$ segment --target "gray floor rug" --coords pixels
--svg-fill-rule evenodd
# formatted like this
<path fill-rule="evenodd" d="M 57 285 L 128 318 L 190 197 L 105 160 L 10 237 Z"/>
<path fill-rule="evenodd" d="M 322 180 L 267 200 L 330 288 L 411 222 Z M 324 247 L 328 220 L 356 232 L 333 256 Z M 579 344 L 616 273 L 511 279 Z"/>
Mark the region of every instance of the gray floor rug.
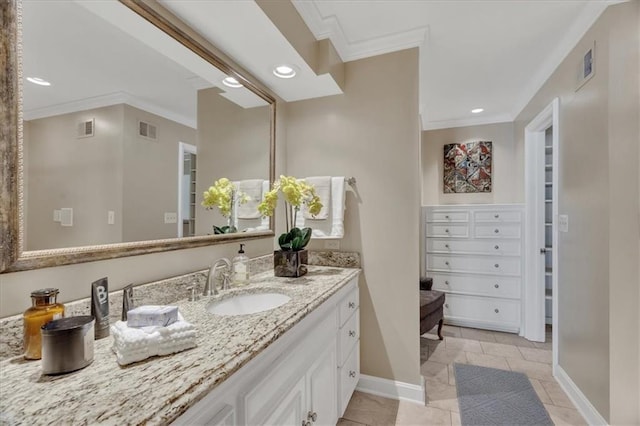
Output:
<path fill-rule="evenodd" d="M 506 425 L 510 426 L 523 425 L 554 425 L 552 421 L 525 374 L 491 368 L 455 363 L 454 368 L 458 401 L 460 410 L 461 422 L 463 426 L 478 425 L 486 426 L 493 425 Z"/>

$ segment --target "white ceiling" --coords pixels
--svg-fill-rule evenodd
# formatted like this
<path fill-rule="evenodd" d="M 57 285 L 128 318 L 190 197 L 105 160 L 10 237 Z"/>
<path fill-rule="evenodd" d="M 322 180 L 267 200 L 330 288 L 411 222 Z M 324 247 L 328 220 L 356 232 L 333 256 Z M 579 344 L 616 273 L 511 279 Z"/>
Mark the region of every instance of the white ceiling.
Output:
<path fill-rule="evenodd" d="M 413 47 L 420 48 L 420 108 L 423 130 L 513 120 L 607 5 L 618 1 L 577 0 L 292 0 L 295 6 L 317 39 L 330 38 L 344 62 Z M 215 85 L 226 91 L 216 70 L 163 34 L 148 29 L 149 24 L 117 2 L 54 2 L 27 0 L 23 5 L 25 75 L 42 73 L 41 77 L 52 79 L 56 89 L 47 92 L 25 83 L 25 107 L 32 112 L 51 104 L 73 104 L 74 98 L 128 97 L 157 107 L 158 111 L 167 111 L 183 122 L 195 123 L 195 89 Z M 316 75 L 253 0 L 158 0 L 166 7 L 250 72 L 286 102 L 342 93 L 329 75 Z M 272 75 L 272 68 L 282 62 L 297 67 L 298 74 L 294 79 L 282 80 Z M 46 74 L 44 64 L 57 62 L 71 66 L 88 78 L 72 77 L 63 71 Z M 95 29 L 105 27 L 110 31 L 106 36 L 94 37 Z M 124 77 L 130 82 L 111 83 L 108 79 Z M 485 110 L 482 114 L 471 114 L 470 110 L 479 107 Z M 104 40 L 119 41 L 117 49 Z M 57 13 L 52 6 L 69 8 Z M 119 56 L 107 60 L 105 52 Z M 238 104 L 244 102 L 242 96 L 236 95 Z M 97 13 L 111 22 L 95 18 Z M 191 92 L 188 97 L 177 93 Z M 32 22 L 35 14 L 41 20 Z M 225 96 L 235 96 L 230 90 Z"/>

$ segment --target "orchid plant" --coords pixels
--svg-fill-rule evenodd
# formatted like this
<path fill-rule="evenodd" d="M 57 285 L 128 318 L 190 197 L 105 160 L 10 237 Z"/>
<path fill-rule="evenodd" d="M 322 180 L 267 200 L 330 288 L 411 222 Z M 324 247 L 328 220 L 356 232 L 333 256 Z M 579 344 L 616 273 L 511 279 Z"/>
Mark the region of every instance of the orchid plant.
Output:
<path fill-rule="evenodd" d="M 237 228 L 233 224 L 234 219 L 233 214 L 236 203 L 244 204 L 250 199 L 247 195 L 239 191 L 237 187 L 227 178 L 219 178 L 203 195 L 203 202 L 200 204 L 208 210 L 218 207 L 221 215 L 228 219 L 228 225 L 220 227 L 214 225 L 214 234 L 220 234 L 233 233 L 237 232 Z"/>
<path fill-rule="evenodd" d="M 285 201 L 285 222 L 287 232 L 280 235 L 278 240 L 280 247 L 283 251 L 298 251 L 303 249 L 308 243 L 311 237 L 312 231 L 309 227 L 301 229 L 295 226 L 298 213 L 303 205 L 308 209 L 309 213 L 313 216 L 317 215 L 323 206 L 313 187 L 305 182 L 294 177 L 281 175 L 279 179 L 273 183 L 273 189 L 265 194 L 263 201 L 258 206 L 259 212 L 264 216 L 272 216 L 276 208 L 278 200 L 278 193 L 282 191 Z"/>

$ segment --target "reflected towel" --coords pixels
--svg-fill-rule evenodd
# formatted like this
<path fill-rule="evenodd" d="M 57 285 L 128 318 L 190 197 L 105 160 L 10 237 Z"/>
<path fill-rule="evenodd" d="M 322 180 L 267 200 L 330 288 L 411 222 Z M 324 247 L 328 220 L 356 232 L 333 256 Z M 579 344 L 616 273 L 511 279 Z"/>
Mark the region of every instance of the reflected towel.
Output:
<path fill-rule="evenodd" d="M 237 219 L 257 219 L 261 217 L 261 215 L 257 208 L 263 198 L 263 179 L 251 179 L 247 180 L 243 180 L 236 183 L 240 195 L 246 195 L 248 199 L 245 203 L 241 203 L 239 197 L 236 211 L 237 211 Z"/>
<path fill-rule="evenodd" d="M 246 232 L 266 231 L 270 229 L 270 217 L 266 216 L 262 217 L 261 215 L 256 218 L 252 219 L 246 219 L 236 218 L 235 225 L 239 231 Z M 270 181 L 265 179 L 262 183 L 262 200 L 267 192 L 269 192 L 270 186 Z"/>
<path fill-rule="evenodd" d="M 319 213 L 315 217 L 310 214 L 306 206 L 303 206 L 302 212 L 305 220 L 323 220 L 328 219 L 329 215 L 331 199 L 331 176 L 320 176 L 318 177 L 308 177 L 303 180 L 308 184 L 312 185 L 323 206 Z"/>
<path fill-rule="evenodd" d="M 312 238 L 317 239 L 336 239 L 344 237 L 344 211 L 346 206 L 345 201 L 345 177 L 331 177 L 331 200 L 329 213 L 329 217 L 324 220 L 306 220 L 302 214 L 298 215 L 296 219 L 296 226 L 302 228 L 306 226 L 312 228 Z"/>
<path fill-rule="evenodd" d="M 166 355 L 188 349 L 196 346 L 196 330 L 191 324 L 185 321 L 179 313 L 179 320 L 167 326 L 129 327 L 126 322 L 118 321 L 110 327 L 114 342 L 112 349 L 120 366 L 140 361 L 153 356 Z"/>

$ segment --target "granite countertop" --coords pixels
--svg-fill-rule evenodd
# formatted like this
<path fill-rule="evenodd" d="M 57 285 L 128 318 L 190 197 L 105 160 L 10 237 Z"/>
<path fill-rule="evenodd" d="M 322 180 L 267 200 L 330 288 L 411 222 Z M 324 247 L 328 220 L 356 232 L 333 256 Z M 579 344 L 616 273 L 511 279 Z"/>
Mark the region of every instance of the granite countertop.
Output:
<path fill-rule="evenodd" d="M 174 420 L 268 346 L 356 276 L 360 269 L 310 266 L 308 274 L 299 278 L 276 278 L 271 270 L 253 276 L 250 285 L 231 289 L 220 294 L 194 302 L 182 301 L 176 303 L 183 317 L 197 328 L 197 347 L 180 353 L 162 357 L 155 357 L 123 367 L 119 366 L 111 349 L 113 336 L 95 342 L 94 362 L 82 370 L 57 376 L 41 375 L 41 361 L 26 361 L 20 356 L 0 361 L 0 424 L 166 424 Z M 219 316 L 206 313 L 205 308 L 211 300 L 226 298 L 231 293 L 252 293 L 262 290 L 282 293 L 291 297 L 291 301 L 275 309 L 251 315 L 235 316 Z"/>

